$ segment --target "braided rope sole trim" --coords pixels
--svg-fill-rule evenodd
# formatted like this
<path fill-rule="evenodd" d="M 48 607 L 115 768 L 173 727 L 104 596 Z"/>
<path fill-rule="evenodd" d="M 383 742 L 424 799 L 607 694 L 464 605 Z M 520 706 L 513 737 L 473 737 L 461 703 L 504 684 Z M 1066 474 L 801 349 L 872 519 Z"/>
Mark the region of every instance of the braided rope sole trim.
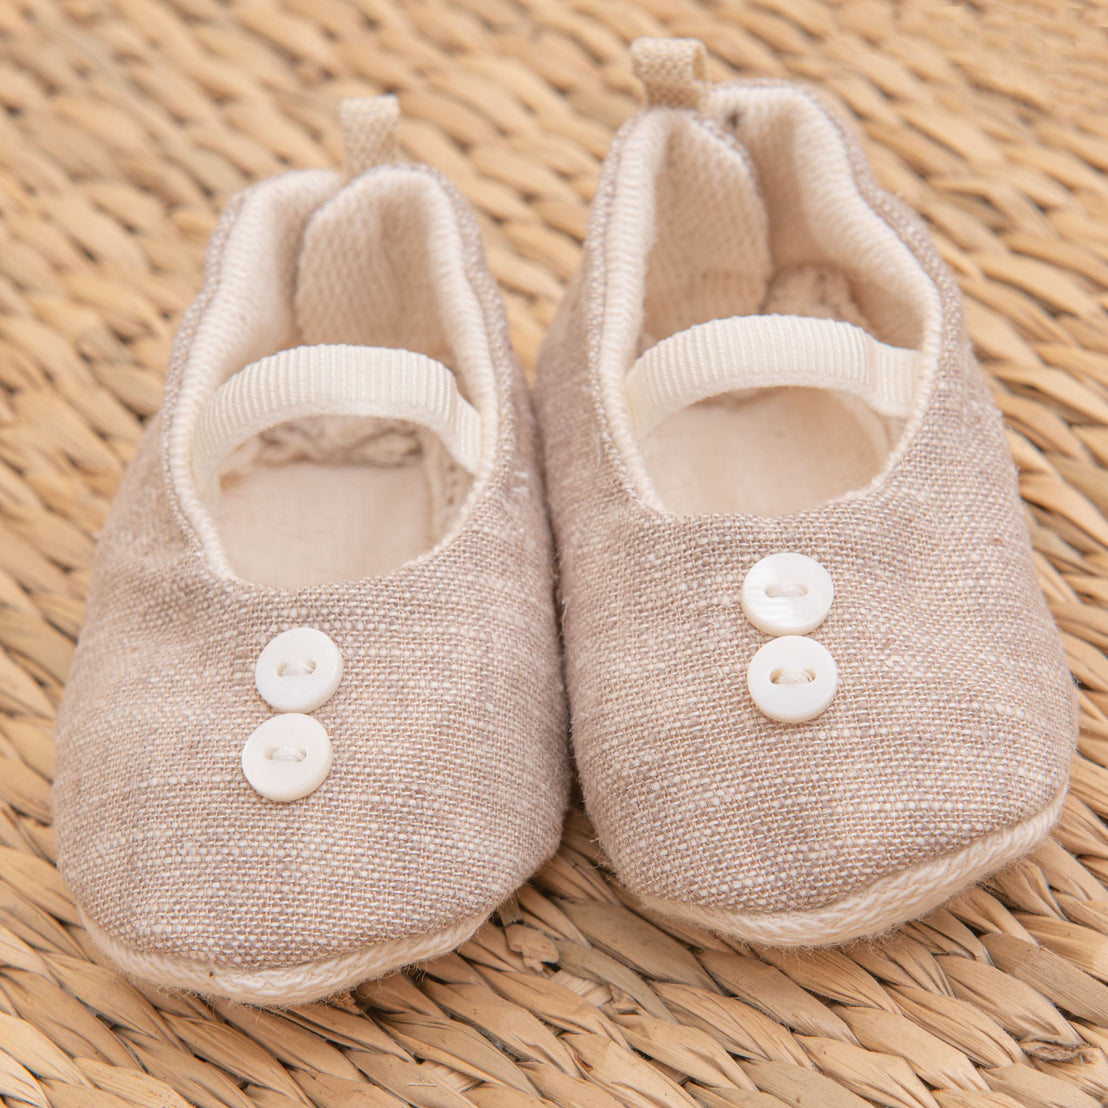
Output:
<path fill-rule="evenodd" d="M 1048 834 L 1061 813 L 1066 793 L 1064 789 L 1043 811 L 1028 820 L 985 836 L 958 852 L 913 867 L 880 880 L 833 903 L 816 908 L 775 913 L 737 912 L 642 894 L 637 897 L 644 907 L 664 915 L 690 922 L 717 933 L 770 946 L 830 946 L 877 934 L 929 913 L 968 886 L 975 883 L 1033 849 Z"/>
<path fill-rule="evenodd" d="M 466 941 L 489 918 L 486 912 L 440 930 L 408 938 L 383 941 L 350 952 L 290 966 L 265 969 L 246 969 L 202 962 L 178 956 L 140 951 L 114 938 L 89 921 L 82 910 L 81 921 L 93 941 L 111 963 L 127 976 L 163 989 L 187 991 L 253 1005 L 287 1007 L 316 1001 L 403 967 L 447 953 Z"/>

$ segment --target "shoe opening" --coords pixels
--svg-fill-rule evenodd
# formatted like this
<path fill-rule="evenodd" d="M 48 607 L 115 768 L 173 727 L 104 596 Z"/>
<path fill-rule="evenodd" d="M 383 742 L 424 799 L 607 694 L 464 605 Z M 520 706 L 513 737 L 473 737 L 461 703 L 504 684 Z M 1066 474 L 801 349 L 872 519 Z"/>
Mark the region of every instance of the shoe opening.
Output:
<path fill-rule="evenodd" d="M 435 419 L 421 419 L 413 397 L 446 396 L 439 404 L 465 410 L 483 434 L 491 433 L 494 407 L 492 359 L 480 300 L 467 275 L 463 237 L 451 199 L 435 176 L 417 168 L 390 166 L 375 169 L 343 185 L 333 174 L 288 175 L 249 193 L 222 249 L 224 261 L 214 296 L 201 319 L 192 352 L 207 353 L 206 337 L 242 329 L 214 361 L 194 370 L 196 424 L 202 431 L 214 403 L 224 417 L 234 388 L 263 391 L 269 405 L 287 403 L 290 418 L 268 423 L 245 441 L 230 440 L 226 455 L 200 493 L 216 545 L 232 574 L 255 583 L 295 588 L 386 574 L 435 547 L 452 530 L 474 481 L 474 470 L 442 436 Z M 297 406 L 288 378 L 270 379 L 288 361 L 317 403 Z M 382 412 L 352 403 L 354 394 L 385 392 L 407 402 Z M 318 396 L 320 355 L 328 373 L 326 403 Z M 268 357 L 286 350 L 289 359 Z"/>
<path fill-rule="evenodd" d="M 793 513 L 871 484 L 887 462 L 923 389 L 938 346 L 938 291 L 909 248 L 859 194 L 842 136 L 824 111 L 798 89 L 769 84 L 724 86 L 715 93 L 707 116 L 680 109 L 644 113 L 626 135 L 614 181 L 606 243 L 607 290 L 600 362 L 613 412 L 627 409 L 626 391 L 671 402 L 653 417 L 627 427 L 641 456 L 647 487 L 667 510 L 681 514 L 732 512 L 776 516 Z"/>

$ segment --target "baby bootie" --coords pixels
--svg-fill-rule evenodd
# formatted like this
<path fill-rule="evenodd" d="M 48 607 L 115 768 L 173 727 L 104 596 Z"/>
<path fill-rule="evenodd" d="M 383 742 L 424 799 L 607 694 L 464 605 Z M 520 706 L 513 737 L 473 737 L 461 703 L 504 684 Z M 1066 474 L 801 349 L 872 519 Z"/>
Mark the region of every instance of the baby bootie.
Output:
<path fill-rule="evenodd" d="M 552 595 L 551 547 L 527 387 L 509 346 L 504 308 L 486 267 L 474 218 L 454 188 L 427 167 L 394 163 L 395 100 L 344 102 L 348 172 L 295 171 L 250 188 L 231 203 L 212 240 L 203 290 L 182 324 L 170 365 L 164 408 L 143 438 L 99 541 L 87 612 L 58 723 L 57 819 L 59 863 L 95 944 L 124 971 L 154 984 L 265 1004 L 299 1004 L 452 948 L 467 937 L 557 847 L 569 785 L 563 695 Z"/>
<path fill-rule="evenodd" d="M 1074 692 L 1056 631 L 1037 584 L 1012 458 L 964 329 L 960 294 L 918 219 L 876 186 L 856 144 L 811 92 L 776 80 L 706 86 L 704 49 L 696 42 L 639 40 L 632 54 L 649 103 L 616 137 L 598 186 L 582 265 L 542 351 L 536 387 L 559 560 L 573 740 L 587 806 L 616 873 L 647 907 L 728 934 L 767 944 L 830 944 L 877 932 L 921 914 L 1039 843 L 1060 813 L 1076 731 Z"/>

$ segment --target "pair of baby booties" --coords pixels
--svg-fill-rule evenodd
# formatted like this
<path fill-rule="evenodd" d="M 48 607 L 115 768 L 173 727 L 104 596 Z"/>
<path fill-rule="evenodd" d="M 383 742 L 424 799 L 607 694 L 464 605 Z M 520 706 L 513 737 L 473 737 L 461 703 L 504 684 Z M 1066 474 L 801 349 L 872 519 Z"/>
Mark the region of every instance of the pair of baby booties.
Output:
<path fill-rule="evenodd" d="M 1040 592 L 1004 430 L 965 336 L 959 293 L 917 218 L 876 186 L 856 144 L 810 92 L 786 82 L 707 84 L 704 48 L 692 40 L 638 40 L 631 53 L 649 104 L 617 134 L 597 189 L 582 263 L 542 349 L 533 399 L 510 349 L 503 303 L 485 264 L 476 222 L 457 191 L 434 170 L 395 161 L 395 100 L 344 102 L 347 172 L 296 171 L 256 185 L 232 201 L 211 243 L 203 291 L 180 326 L 162 408 L 142 440 L 99 541 L 85 623 L 58 720 L 58 862 L 95 944 L 124 972 L 158 985 L 264 1004 L 304 1003 L 458 946 L 557 848 L 571 782 L 567 716 L 584 799 L 613 870 L 646 910 L 768 945 L 825 945 L 876 933 L 923 913 L 1040 842 L 1060 813 L 1076 731 L 1076 701 L 1058 636 Z"/>

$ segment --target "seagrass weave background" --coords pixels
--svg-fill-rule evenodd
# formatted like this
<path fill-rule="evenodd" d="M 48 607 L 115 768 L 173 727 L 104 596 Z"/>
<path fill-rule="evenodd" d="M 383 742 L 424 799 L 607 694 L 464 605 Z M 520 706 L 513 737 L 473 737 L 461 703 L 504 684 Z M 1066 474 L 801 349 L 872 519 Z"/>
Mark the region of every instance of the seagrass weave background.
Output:
<path fill-rule="evenodd" d="M 1087 1108 L 1108 1102 L 1108 478 L 1108 13 L 1103 3 L 762 0 L 756 3 L 602 0 L 284 0 L 0 0 L 0 740 L 0 1094 L 5 1102 L 64 1108 L 416 1105 L 428 1108 L 759 1106 L 942 1108 Z M 881 180 L 923 213 L 966 290 L 971 330 L 1007 418 L 1034 529 L 1040 574 L 1082 686 L 1084 730 L 1069 803 L 1055 841 L 1030 860 L 890 939 L 806 957 L 745 948 L 636 914 L 600 868 L 584 817 L 572 817 L 561 853 L 496 921 L 456 954 L 333 1003 L 272 1014 L 142 991 L 95 964 L 50 858 L 51 722 L 78 627 L 94 538 L 144 419 L 157 408 L 168 346 L 178 317 L 198 285 L 203 247 L 222 203 L 250 180 L 291 167 L 337 162 L 336 97 L 396 90 L 405 114 L 401 135 L 407 154 L 445 169 L 481 212 L 493 270 L 506 290 L 517 348 L 529 366 L 577 256 L 597 169 L 613 128 L 637 106 L 626 46 L 637 34 L 698 34 L 713 50 L 715 74 L 789 75 L 817 82 L 857 118 Z"/>

